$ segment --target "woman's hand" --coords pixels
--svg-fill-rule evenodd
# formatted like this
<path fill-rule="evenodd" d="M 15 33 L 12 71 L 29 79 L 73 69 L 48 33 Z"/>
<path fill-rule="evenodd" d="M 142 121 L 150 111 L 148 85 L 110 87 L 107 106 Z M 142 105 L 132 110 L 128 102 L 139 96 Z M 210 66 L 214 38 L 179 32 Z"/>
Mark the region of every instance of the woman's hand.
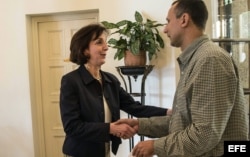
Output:
<path fill-rule="evenodd" d="M 138 129 L 135 128 L 125 123 L 118 123 L 118 121 L 116 122 L 114 122 L 110 124 L 110 134 L 111 134 L 118 137 L 125 139 L 126 139 L 130 138 L 136 134 Z"/>
<path fill-rule="evenodd" d="M 170 116 L 171 114 L 172 116 L 172 109 L 167 109 L 167 111 L 166 115 Z"/>

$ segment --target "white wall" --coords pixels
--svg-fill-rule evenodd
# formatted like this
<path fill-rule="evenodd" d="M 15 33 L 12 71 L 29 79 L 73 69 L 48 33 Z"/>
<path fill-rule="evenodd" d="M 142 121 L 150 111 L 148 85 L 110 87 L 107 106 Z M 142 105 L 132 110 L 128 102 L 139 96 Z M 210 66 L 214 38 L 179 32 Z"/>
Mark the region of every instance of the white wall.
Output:
<path fill-rule="evenodd" d="M 26 24 L 25 17 L 28 14 L 34 14 L 72 11 L 94 9 L 99 9 L 100 13 L 100 21 L 106 20 L 115 22 L 122 19 L 134 19 L 134 14 L 135 10 L 139 11 L 153 19 L 158 21 L 164 23 L 168 9 L 172 1 L 160 0 L 14 0 L 0 0 L 0 8 L 1 12 L 0 17 L 1 22 L 0 31 L 1 50 L 0 65 L 0 125 L 0 156 L 13 157 L 35 157 L 34 149 L 31 110 L 31 96 L 29 84 L 29 71 Z M 172 100 L 176 84 L 176 76 L 178 76 L 178 68 L 175 67 L 175 59 L 178 54 L 176 49 L 170 47 L 168 40 L 162 32 L 166 45 L 165 49 L 159 55 L 158 59 L 152 62 L 155 66 L 154 70 L 150 73 L 146 81 L 146 93 L 147 91 L 146 103 L 164 107 L 171 107 Z M 102 69 L 115 73 L 119 78 L 114 66 L 124 65 L 122 61 L 113 61 L 113 51 L 111 48 L 106 63 Z M 127 146 L 123 145 L 122 148 Z"/>
<path fill-rule="evenodd" d="M 33 147 L 33 137 L 31 121 L 31 110 L 30 101 L 29 84 L 28 59 L 27 48 L 25 26 L 25 20 L 23 2 L 21 1 L 16 1 L 0 0 L 0 10 L 2 10 L 0 17 L 1 24 L 0 31 L 1 50 L 0 63 L 0 132 L 1 130 L 0 139 L 0 156 L 4 156 L 13 157 L 17 156 L 24 157 L 33 157 L 34 152 Z"/>

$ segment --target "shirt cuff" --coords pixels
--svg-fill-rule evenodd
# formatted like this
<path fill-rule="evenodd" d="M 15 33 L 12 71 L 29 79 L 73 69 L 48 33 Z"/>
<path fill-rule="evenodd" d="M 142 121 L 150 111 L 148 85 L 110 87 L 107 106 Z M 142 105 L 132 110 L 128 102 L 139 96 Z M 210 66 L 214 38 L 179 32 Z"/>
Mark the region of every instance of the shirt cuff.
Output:
<path fill-rule="evenodd" d="M 154 154 L 156 154 L 158 156 L 166 156 L 167 154 L 165 150 L 166 144 L 166 137 L 164 137 L 154 140 Z"/>

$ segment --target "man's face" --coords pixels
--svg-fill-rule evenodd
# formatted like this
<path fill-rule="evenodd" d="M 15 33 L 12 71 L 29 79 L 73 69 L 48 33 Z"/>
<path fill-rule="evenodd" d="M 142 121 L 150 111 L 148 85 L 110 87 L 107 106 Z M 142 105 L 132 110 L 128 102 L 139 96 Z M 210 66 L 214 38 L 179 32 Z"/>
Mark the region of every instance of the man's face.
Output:
<path fill-rule="evenodd" d="M 177 17 L 176 19 L 175 8 L 177 4 L 175 4 L 169 9 L 168 14 L 166 19 L 167 21 L 167 23 L 164 29 L 164 34 L 165 32 L 170 39 L 171 43 L 172 46 L 176 47 L 180 47 L 182 42 L 181 37 L 182 37 L 181 34 L 182 29 L 181 24 L 181 20 L 178 18 Z"/>

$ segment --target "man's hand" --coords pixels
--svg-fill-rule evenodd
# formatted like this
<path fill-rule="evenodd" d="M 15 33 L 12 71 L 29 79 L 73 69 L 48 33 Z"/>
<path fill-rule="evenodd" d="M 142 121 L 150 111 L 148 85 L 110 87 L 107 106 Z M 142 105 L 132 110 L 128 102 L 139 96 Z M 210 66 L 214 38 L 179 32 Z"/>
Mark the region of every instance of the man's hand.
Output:
<path fill-rule="evenodd" d="M 114 122 L 110 124 L 110 133 L 114 135 L 115 136 L 125 139 L 131 138 L 133 136 L 137 133 L 137 129 L 136 129 L 125 123 L 120 123 Z"/>
<path fill-rule="evenodd" d="M 166 115 L 171 116 L 172 114 L 172 109 L 167 109 L 167 111 Z"/>
<path fill-rule="evenodd" d="M 111 128 L 114 128 L 116 126 L 120 126 L 127 127 L 125 126 L 129 127 L 126 129 L 125 128 L 126 132 L 122 131 L 115 131 L 115 133 L 110 132 L 112 133 L 112 134 L 121 138 L 126 139 L 130 138 L 135 135 L 138 131 L 138 120 L 136 119 L 121 119 L 113 123 L 111 123 Z"/>
<path fill-rule="evenodd" d="M 136 157 L 152 157 L 154 154 L 154 140 L 146 140 L 148 141 L 143 141 L 138 143 L 133 149 L 132 155 Z"/>
<path fill-rule="evenodd" d="M 136 119 L 121 119 L 117 121 L 114 123 L 119 124 L 127 124 L 134 128 L 134 129 L 138 130 L 139 121 Z"/>

